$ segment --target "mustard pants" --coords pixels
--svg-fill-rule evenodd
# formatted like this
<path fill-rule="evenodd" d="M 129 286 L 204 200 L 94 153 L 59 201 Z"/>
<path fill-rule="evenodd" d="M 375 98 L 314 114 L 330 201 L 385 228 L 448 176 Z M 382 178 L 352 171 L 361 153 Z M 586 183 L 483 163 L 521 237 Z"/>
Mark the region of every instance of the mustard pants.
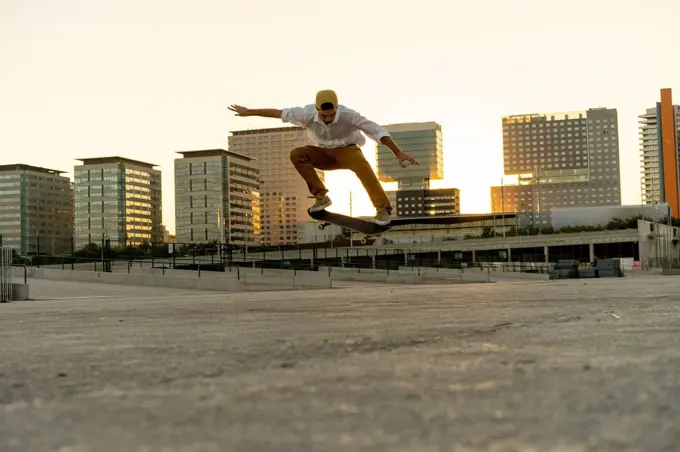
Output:
<path fill-rule="evenodd" d="M 392 209 L 389 200 L 376 175 L 360 149 L 356 144 L 340 148 L 330 149 L 317 147 L 309 145 L 293 149 L 290 154 L 291 161 L 306 183 L 311 194 L 315 196 L 324 196 L 328 191 L 316 173 L 315 169 L 326 170 L 350 170 L 354 172 L 364 187 L 376 209 L 384 208 L 391 213 Z"/>

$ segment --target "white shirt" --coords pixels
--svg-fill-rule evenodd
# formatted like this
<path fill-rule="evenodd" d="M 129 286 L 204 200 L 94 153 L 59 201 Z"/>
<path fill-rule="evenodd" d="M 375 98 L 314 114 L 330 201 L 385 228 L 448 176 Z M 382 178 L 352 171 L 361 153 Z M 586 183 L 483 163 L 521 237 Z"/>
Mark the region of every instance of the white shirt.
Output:
<path fill-rule="evenodd" d="M 338 148 L 354 144 L 361 146 L 367 142 L 361 132 L 363 132 L 379 144 L 381 138 L 390 136 L 386 129 L 366 118 L 357 112 L 342 105 L 337 107 L 334 119 L 329 125 L 325 124 L 318 113 L 314 104 L 303 106 L 282 109 L 282 121 L 306 128 L 313 145 L 324 148 Z"/>

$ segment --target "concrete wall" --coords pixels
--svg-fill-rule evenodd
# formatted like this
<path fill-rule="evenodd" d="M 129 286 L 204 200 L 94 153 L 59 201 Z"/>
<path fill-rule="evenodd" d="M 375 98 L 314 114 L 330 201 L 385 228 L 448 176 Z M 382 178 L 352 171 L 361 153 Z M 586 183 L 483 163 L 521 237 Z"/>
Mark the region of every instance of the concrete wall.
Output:
<path fill-rule="evenodd" d="M 271 275 L 240 275 L 224 276 L 230 274 L 210 272 L 212 277 L 197 277 L 196 272 L 176 271 L 172 274 L 160 275 L 147 272 L 131 273 L 109 273 L 89 271 L 67 270 L 39 268 L 30 268 L 28 277 L 66 281 L 95 282 L 111 284 L 168 287 L 213 291 L 271 291 L 282 290 L 332 288 L 332 281 L 328 276 L 322 274 L 279 277 Z"/>
<path fill-rule="evenodd" d="M 524 274 L 512 272 L 503 272 L 497 269 L 445 269 L 404 267 L 397 271 L 389 271 L 377 269 L 365 269 L 330 267 L 320 267 L 318 271 L 306 271 L 279 269 L 243 268 L 233 268 L 231 272 L 210 272 L 202 271 L 199 278 L 197 271 L 181 270 L 165 270 L 148 267 L 131 267 L 129 275 L 127 266 L 119 266 L 111 273 L 53 268 L 29 268 L 29 276 L 36 278 L 132 285 L 173 287 L 191 289 L 219 291 L 253 291 L 333 288 L 333 281 L 373 282 L 398 285 L 405 284 L 452 284 L 492 282 L 505 278 L 522 279 L 547 279 L 547 275 Z"/>
<path fill-rule="evenodd" d="M 647 265 L 651 265 L 655 266 L 660 265 L 664 266 L 670 263 L 676 263 L 680 261 L 680 228 L 661 223 L 652 223 L 648 221 L 638 220 L 640 256 L 640 260 Z"/>

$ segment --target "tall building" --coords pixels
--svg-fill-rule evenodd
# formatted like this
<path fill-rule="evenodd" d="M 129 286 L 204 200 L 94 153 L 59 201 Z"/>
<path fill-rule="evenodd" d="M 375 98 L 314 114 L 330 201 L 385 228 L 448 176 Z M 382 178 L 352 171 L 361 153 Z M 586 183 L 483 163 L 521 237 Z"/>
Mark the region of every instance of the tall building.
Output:
<path fill-rule="evenodd" d="M 295 244 L 304 239 L 303 224 L 311 220 L 306 210 L 312 204 L 306 184 L 290 161 L 290 152 L 295 148 L 309 144 L 309 139 L 304 129 L 299 127 L 283 127 L 232 132 L 228 139 L 230 151 L 251 157 L 257 160 L 260 172 L 260 196 L 262 241 L 264 245 Z M 322 171 L 317 171 L 323 182 L 324 178 Z"/>
<path fill-rule="evenodd" d="M 179 152 L 183 157 L 175 160 L 175 197 L 176 243 L 198 243 L 212 241 L 228 244 L 260 244 L 260 202 L 259 197 L 260 183 L 259 170 L 253 158 L 223 149 L 211 149 Z"/>
<path fill-rule="evenodd" d="M 393 204 L 395 211 L 395 216 L 406 217 L 443 216 L 460 214 L 460 191 L 456 188 L 441 188 L 437 189 L 423 188 L 409 188 L 400 190 L 387 192 L 389 198 Z"/>
<path fill-rule="evenodd" d="M 661 185 L 660 180 L 658 134 L 657 108 L 649 108 L 644 115 L 638 116 L 641 169 L 641 190 L 642 202 L 645 204 L 652 204 L 659 203 L 662 198 L 660 189 Z"/>
<path fill-rule="evenodd" d="M 82 164 L 75 166 L 75 245 L 77 250 L 90 243 L 100 244 L 108 238 L 113 246 L 134 246 L 146 243 L 158 243 L 162 241 L 162 217 L 161 172 L 152 164 L 120 157 L 81 158 Z"/>
<path fill-rule="evenodd" d="M 654 204 L 668 202 L 674 217 L 678 217 L 678 172 L 672 168 L 677 168 L 680 151 L 680 107 L 672 104 L 672 94 L 670 89 L 661 89 L 661 101 L 657 103 L 656 107 L 646 109 L 645 114 L 639 116 L 640 153 L 642 174 L 641 179 L 643 204 Z"/>
<path fill-rule="evenodd" d="M 73 246 L 73 190 L 70 179 L 60 171 L 20 164 L 0 165 L 0 236 L 2 236 L 2 246 L 13 248 L 21 255 L 46 254 L 70 254 Z"/>
<path fill-rule="evenodd" d="M 496 212 L 516 212 L 528 218 L 529 223 L 537 227 L 550 225 L 550 209 L 557 207 L 578 207 L 621 205 L 618 122 L 616 109 L 594 108 L 586 111 L 549 114 L 532 114 L 509 116 L 502 119 L 503 135 L 504 172 L 505 176 L 517 176 L 518 183 L 499 187 L 491 187 L 492 210 Z"/>
<path fill-rule="evenodd" d="M 393 215 L 401 217 L 415 216 L 448 215 L 460 213 L 460 191 L 455 188 L 430 189 L 430 180 L 440 180 L 444 178 L 443 159 L 443 142 L 441 125 L 435 122 L 424 122 L 420 123 L 403 123 L 384 126 L 398 146 L 417 160 L 419 164 L 414 166 L 401 167 L 391 150 L 383 144 L 376 144 L 377 175 L 381 182 L 397 182 L 397 191 L 388 192 L 388 197 L 393 207 Z"/>
<path fill-rule="evenodd" d="M 383 182 L 398 182 L 399 189 L 410 187 L 425 189 L 426 181 L 443 179 L 443 143 L 441 126 L 435 122 L 424 122 L 422 123 L 409 123 L 395 124 L 384 126 L 396 143 L 406 152 L 418 161 L 419 165 L 402 168 L 392 152 L 388 147 L 382 144 L 376 144 L 376 154 L 377 172 L 379 180 Z"/>

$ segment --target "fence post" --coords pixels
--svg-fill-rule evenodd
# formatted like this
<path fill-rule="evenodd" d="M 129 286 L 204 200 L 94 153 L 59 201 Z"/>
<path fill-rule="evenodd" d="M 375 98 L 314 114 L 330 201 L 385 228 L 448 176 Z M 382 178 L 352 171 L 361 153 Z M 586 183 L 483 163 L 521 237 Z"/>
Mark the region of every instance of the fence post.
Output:
<path fill-rule="evenodd" d="M 200 260 L 197 267 L 198 271 L 198 277 L 199 279 L 201 275 L 200 264 Z"/>

